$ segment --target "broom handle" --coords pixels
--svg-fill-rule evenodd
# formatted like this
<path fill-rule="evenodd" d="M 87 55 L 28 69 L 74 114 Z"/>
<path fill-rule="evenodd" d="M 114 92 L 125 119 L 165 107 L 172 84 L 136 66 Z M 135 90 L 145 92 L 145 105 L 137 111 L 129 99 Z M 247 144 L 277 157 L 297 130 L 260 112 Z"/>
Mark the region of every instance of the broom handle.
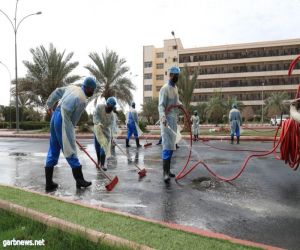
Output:
<path fill-rule="evenodd" d="M 122 149 L 117 143 L 113 142 L 114 144 L 115 145 L 116 145 L 121 152 L 126 156 L 128 157 L 126 158 L 130 158 L 130 156 L 122 150 Z M 140 170 L 142 169 L 134 162 L 133 162 L 136 167 Z"/>
<path fill-rule="evenodd" d="M 95 161 L 84 148 L 80 143 L 76 140 L 77 145 L 81 148 L 81 150 L 85 152 L 86 154 L 92 161 L 96 166 L 96 168 L 100 170 L 104 176 L 110 180 L 111 182 L 112 178 L 111 178 L 107 175 L 106 175 L 102 169 L 98 167 L 98 165 Z"/>

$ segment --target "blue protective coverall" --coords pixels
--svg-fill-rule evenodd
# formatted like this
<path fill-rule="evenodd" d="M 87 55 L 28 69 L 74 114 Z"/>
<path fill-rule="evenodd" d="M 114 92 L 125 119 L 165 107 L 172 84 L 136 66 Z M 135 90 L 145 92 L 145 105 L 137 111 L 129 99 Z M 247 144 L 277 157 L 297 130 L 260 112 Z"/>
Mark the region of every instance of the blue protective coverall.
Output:
<path fill-rule="evenodd" d="M 232 108 L 229 113 L 229 117 L 231 132 L 231 136 L 234 136 L 235 133 L 238 138 L 240 135 L 240 127 L 242 124 L 242 118 L 239 110 L 235 108 Z"/>
<path fill-rule="evenodd" d="M 50 125 L 50 145 L 46 161 L 46 167 L 51 167 L 55 166 L 58 162 L 61 148 L 67 161 L 72 168 L 77 168 L 81 166 L 77 156 L 76 143 L 75 131 L 75 127 L 79 120 L 81 115 L 85 108 L 87 104 L 87 98 L 82 88 L 77 86 L 69 86 L 58 88 L 52 92 L 48 99 L 46 104 L 48 109 L 53 107 L 56 102 L 59 101 L 57 106 L 55 110 L 52 115 Z"/>
<path fill-rule="evenodd" d="M 131 108 L 127 115 L 127 140 L 128 138 L 129 140 L 133 133 L 136 139 L 140 138 L 139 137 L 138 130 L 136 126 L 137 126 L 138 122 L 138 115 L 136 110 L 132 108 Z"/>
<path fill-rule="evenodd" d="M 161 89 L 159 93 L 159 103 L 158 108 L 160 120 L 160 124 L 163 150 L 162 153 L 162 159 L 167 160 L 171 158 L 174 150 L 176 150 L 177 124 L 177 113 L 176 109 L 172 109 L 167 115 L 165 112 L 166 108 L 171 105 L 183 105 L 179 100 L 178 90 L 177 87 L 172 85 L 170 80 L 169 83 L 164 85 Z M 164 126 L 163 121 L 165 118 L 167 122 L 167 126 Z"/>

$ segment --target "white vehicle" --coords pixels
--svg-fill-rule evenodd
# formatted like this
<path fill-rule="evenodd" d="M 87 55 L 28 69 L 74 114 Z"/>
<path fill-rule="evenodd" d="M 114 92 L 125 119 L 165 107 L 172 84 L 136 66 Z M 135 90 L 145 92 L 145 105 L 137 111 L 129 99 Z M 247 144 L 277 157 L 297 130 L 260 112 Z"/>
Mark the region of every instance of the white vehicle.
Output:
<path fill-rule="evenodd" d="M 285 121 L 285 120 L 289 119 L 289 115 L 282 115 L 282 117 L 281 119 L 281 115 L 279 115 L 273 118 L 271 118 L 270 123 L 272 126 L 276 126 L 277 125 L 279 126 L 281 123 L 281 121 Z"/>

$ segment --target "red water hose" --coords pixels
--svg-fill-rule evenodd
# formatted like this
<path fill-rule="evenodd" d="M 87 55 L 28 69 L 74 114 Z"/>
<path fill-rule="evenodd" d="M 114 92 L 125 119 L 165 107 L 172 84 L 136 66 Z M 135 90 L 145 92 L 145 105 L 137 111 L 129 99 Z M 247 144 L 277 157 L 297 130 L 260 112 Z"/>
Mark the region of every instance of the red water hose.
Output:
<path fill-rule="evenodd" d="M 216 146 L 211 145 L 207 143 L 203 140 L 202 143 L 207 146 L 218 150 L 227 151 L 232 151 L 237 152 L 235 151 L 242 152 L 251 152 L 256 153 L 263 152 L 267 152 L 268 150 L 259 149 L 255 150 L 249 149 L 245 149 L 241 148 L 243 149 L 238 148 L 232 149 L 221 148 Z"/>
<path fill-rule="evenodd" d="M 280 159 L 284 161 L 285 163 L 289 165 L 290 169 L 297 170 L 298 167 L 300 162 L 300 127 L 298 123 L 292 119 L 288 119 L 283 122 L 282 127 L 282 133 L 283 133 L 288 130 L 287 136 L 284 137 L 281 144 L 280 149 L 280 158 L 275 152 L 275 155 L 276 159 Z M 300 56 L 297 56 L 291 63 L 289 67 L 288 75 L 291 76 L 292 73 L 295 66 L 300 59 Z M 298 99 L 300 96 L 300 84 L 298 84 L 298 87 L 295 99 Z"/>
<path fill-rule="evenodd" d="M 206 163 L 200 160 L 195 164 L 188 170 L 186 172 L 186 169 L 190 161 L 192 150 L 192 135 L 191 128 L 190 117 L 187 111 L 180 105 L 171 105 L 166 109 L 166 113 L 170 112 L 174 108 L 180 109 L 184 114 L 187 121 L 190 135 L 190 144 L 189 153 L 185 164 L 176 177 L 176 180 L 179 180 L 183 178 L 196 168 L 198 165 L 202 164 L 207 170 L 210 174 L 219 179 L 225 181 L 231 181 L 237 179 L 242 173 L 245 169 L 250 159 L 254 157 L 261 157 L 266 156 L 273 153 L 278 160 L 283 160 L 287 164 L 294 170 L 296 170 L 300 163 L 300 127 L 298 123 L 291 119 L 283 121 L 281 125 L 277 129 L 274 138 L 273 148 L 268 151 L 249 155 L 244 161 L 238 172 L 230 177 L 224 177 L 219 175 L 210 169 Z M 300 61 L 300 55 L 291 62 L 288 73 L 289 77 L 299 59 Z M 300 98 L 300 84 L 299 84 L 295 99 Z M 280 157 L 276 154 L 276 150 L 280 144 Z M 278 132 L 281 127 L 281 133 L 278 141 L 276 140 Z"/>
<path fill-rule="evenodd" d="M 207 164 L 200 160 L 195 164 L 187 171 L 185 171 L 190 161 L 192 150 L 192 140 L 191 125 L 188 112 L 180 105 L 171 105 L 166 109 L 166 113 L 175 108 L 179 109 L 183 112 L 188 123 L 188 126 L 190 134 L 190 144 L 189 153 L 185 164 L 181 170 L 176 177 L 176 180 L 179 180 L 183 178 L 196 168 L 198 165 L 202 164 L 207 170 L 210 174 L 219 179 L 225 181 L 231 181 L 237 179 L 242 173 L 246 167 L 247 164 L 249 160 L 253 157 L 260 157 L 268 155 L 272 153 L 276 150 L 280 143 L 282 139 L 281 137 L 278 141 L 277 145 L 270 150 L 266 152 L 258 154 L 253 154 L 248 156 L 245 160 L 239 171 L 234 175 L 228 178 L 226 177 L 221 176 L 212 171 Z M 279 127 L 276 129 L 279 130 Z M 285 133 L 287 133 L 286 130 Z"/>
<path fill-rule="evenodd" d="M 277 159 L 281 159 L 288 163 L 290 167 L 294 170 L 298 168 L 300 161 L 300 142 L 299 144 L 300 134 L 299 125 L 295 121 L 291 120 L 287 120 L 282 123 L 282 128 L 280 137 L 276 145 L 276 138 L 280 127 L 278 127 L 274 137 L 274 141 L 273 148 L 268 151 L 260 153 L 252 154 L 247 157 L 237 173 L 229 177 L 224 177 L 219 175 L 210 169 L 206 163 L 201 160 L 194 164 L 190 169 L 186 171 L 186 169 L 190 161 L 192 150 L 192 137 L 191 128 L 190 117 L 187 111 L 180 105 L 171 105 L 166 109 L 166 113 L 175 108 L 180 109 L 184 114 L 188 123 L 188 125 L 190 136 L 190 144 L 189 153 L 185 164 L 181 170 L 176 177 L 176 180 L 179 180 L 183 178 L 195 169 L 200 164 L 204 166 L 211 175 L 223 181 L 229 182 L 234 180 L 238 178 L 242 174 L 246 167 L 250 159 L 254 157 L 261 157 L 266 156 L 273 153 L 276 154 L 276 150 L 281 143 L 280 154 L 281 154 L 280 158 L 277 155 Z M 300 85 L 298 86 L 297 96 L 300 91 Z"/>

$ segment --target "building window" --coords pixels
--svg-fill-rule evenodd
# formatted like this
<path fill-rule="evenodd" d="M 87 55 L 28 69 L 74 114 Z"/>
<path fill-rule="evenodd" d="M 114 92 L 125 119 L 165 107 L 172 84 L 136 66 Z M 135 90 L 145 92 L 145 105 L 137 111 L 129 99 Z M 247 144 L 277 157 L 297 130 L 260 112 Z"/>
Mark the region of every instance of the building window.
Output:
<path fill-rule="evenodd" d="M 144 91 L 152 91 L 152 85 L 144 85 Z"/>
<path fill-rule="evenodd" d="M 177 62 L 177 58 L 175 56 L 173 59 L 173 62 Z"/>
<path fill-rule="evenodd" d="M 150 61 L 146 61 L 148 62 L 144 62 L 144 68 L 147 68 L 152 67 L 152 62 Z"/>
<path fill-rule="evenodd" d="M 173 50 L 177 50 L 177 46 L 175 44 L 173 47 Z"/>
<path fill-rule="evenodd" d="M 147 73 L 145 74 L 144 75 L 144 79 L 152 79 L 152 73 Z"/>
<path fill-rule="evenodd" d="M 167 63 L 167 59 L 165 59 L 165 63 Z"/>
<path fill-rule="evenodd" d="M 156 80 L 164 80 L 164 75 L 156 75 Z"/>
<path fill-rule="evenodd" d="M 164 53 L 162 52 L 158 52 L 157 54 L 156 52 L 156 57 L 159 58 L 163 58 L 164 57 Z"/>
<path fill-rule="evenodd" d="M 156 91 L 159 92 L 162 87 L 163 86 L 156 86 Z"/>
<path fill-rule="evenodd" d="M 163 69 L 164 68 L 164 64 L 162 63 L 158 64 L 156 64 L 156 69 Z"/>
<path fill-rule="evenodd" d="M 168 75 L 167 71 L 165 71 L 165 75 Z"/>

